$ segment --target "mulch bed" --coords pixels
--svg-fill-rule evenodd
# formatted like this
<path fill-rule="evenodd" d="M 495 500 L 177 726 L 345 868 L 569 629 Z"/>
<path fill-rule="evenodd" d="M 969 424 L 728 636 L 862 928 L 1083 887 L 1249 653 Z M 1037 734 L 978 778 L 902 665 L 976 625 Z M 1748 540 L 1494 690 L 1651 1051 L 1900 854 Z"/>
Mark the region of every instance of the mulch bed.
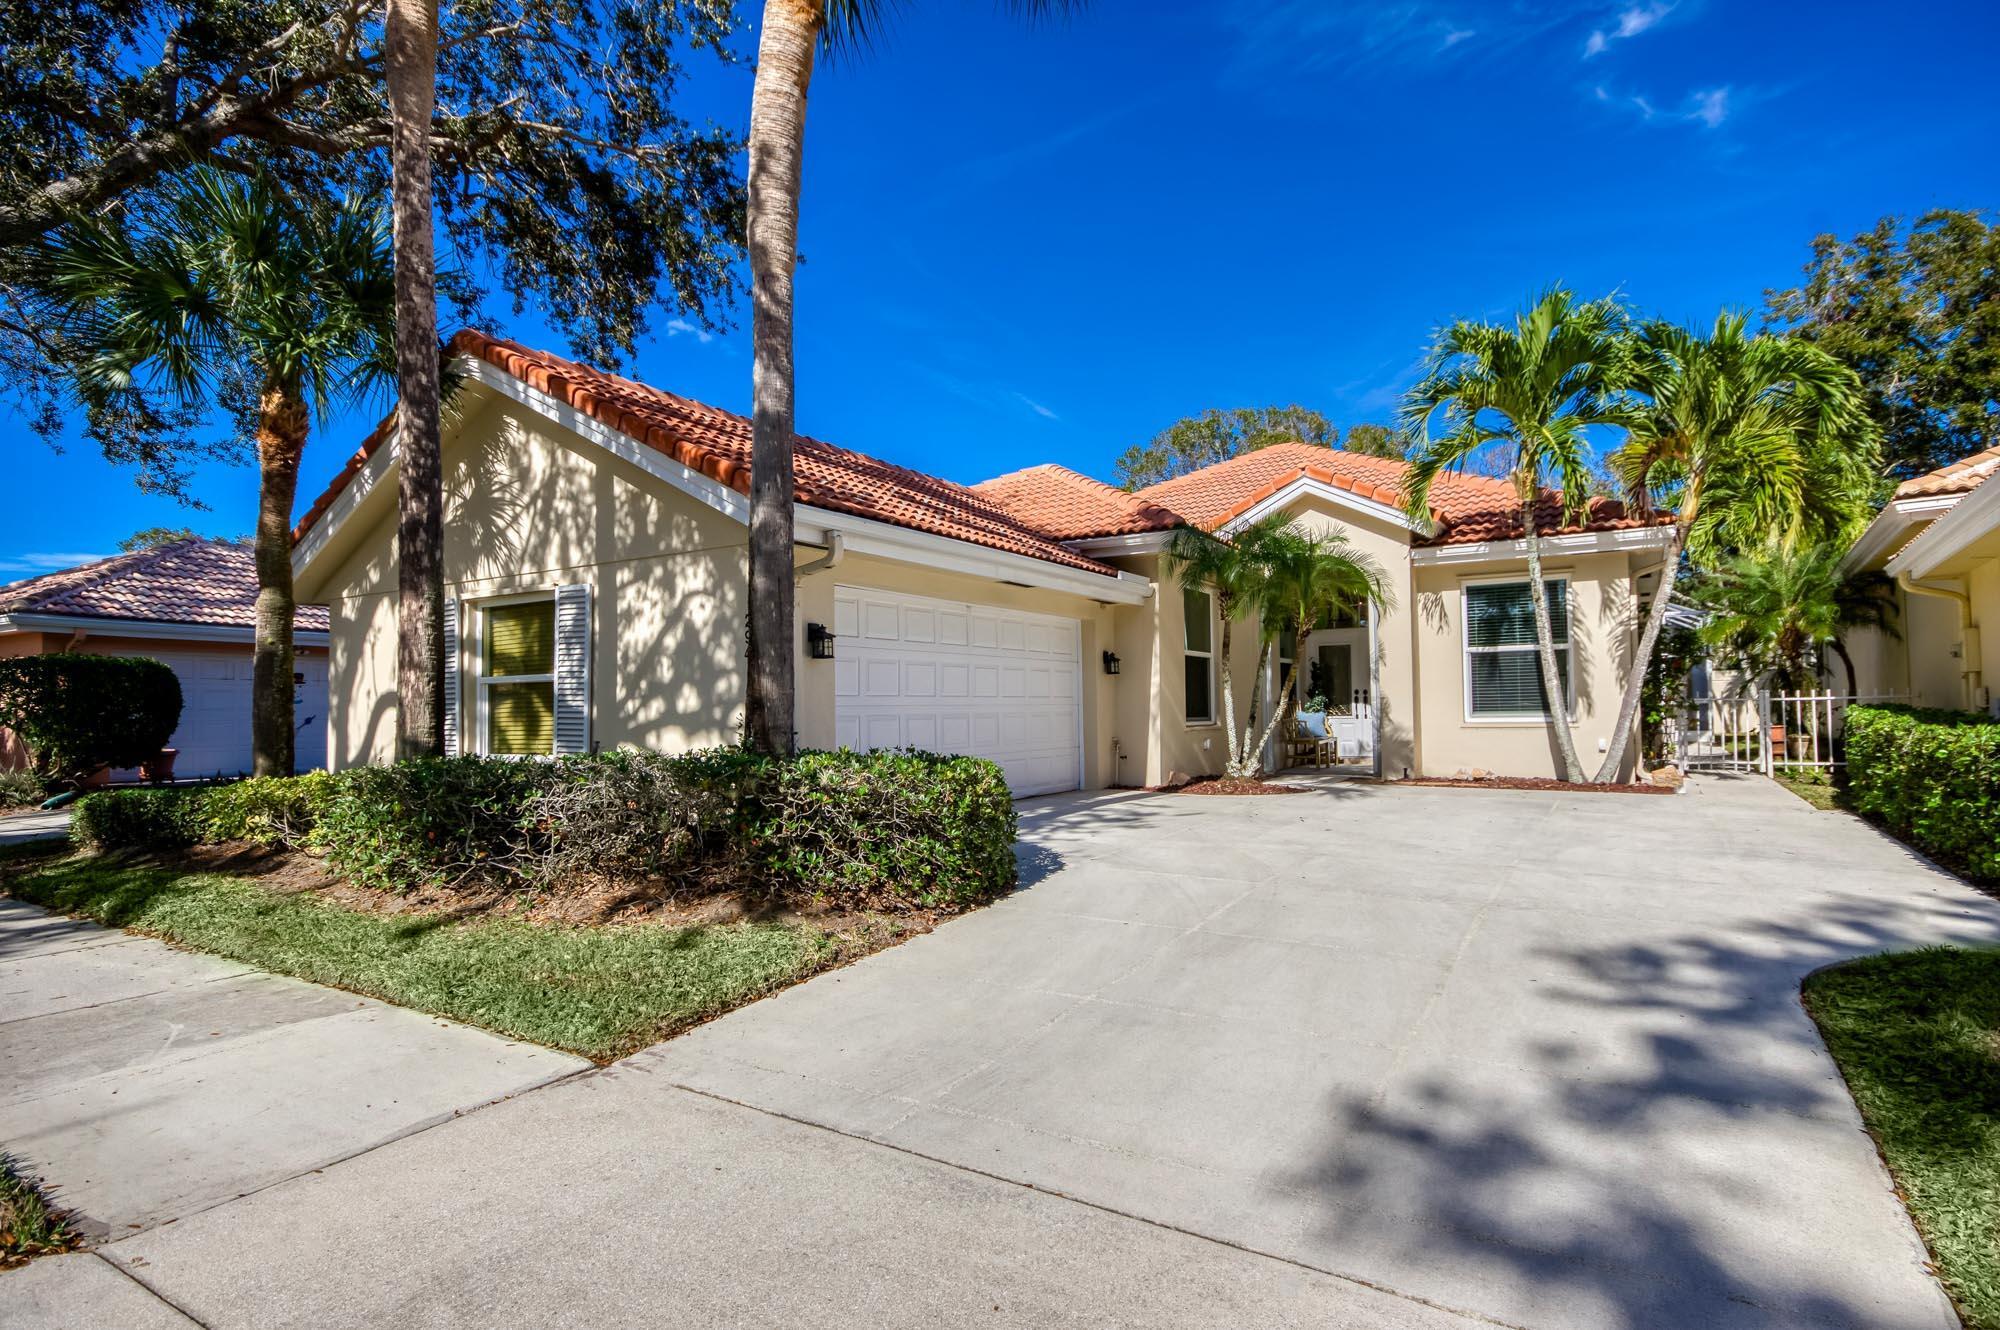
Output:
<path fill-rule="evenodd" d="M 1176 787 L 1167 787 L 1171 793 L 1211 796 L 1255 796 L 1301 794 L 1310 792 L 1304 787 L 1273 783 L 1261 780 L 1242 778 L 1215 777 L 1198 779 Z"/>
<path fill-rule="evenodd" d="M 1477 789 L 1499 789 L 1586 793 L 1615 793 L 1653 795 L 1671 795 L 1676 791 L 1671 787 L 1648 784 L 1608 783 L 1576 783 L 1547 778 L 1488 777 L 1483 779 L 1409 778 L 1392 783 L 1413 786 Z"/>

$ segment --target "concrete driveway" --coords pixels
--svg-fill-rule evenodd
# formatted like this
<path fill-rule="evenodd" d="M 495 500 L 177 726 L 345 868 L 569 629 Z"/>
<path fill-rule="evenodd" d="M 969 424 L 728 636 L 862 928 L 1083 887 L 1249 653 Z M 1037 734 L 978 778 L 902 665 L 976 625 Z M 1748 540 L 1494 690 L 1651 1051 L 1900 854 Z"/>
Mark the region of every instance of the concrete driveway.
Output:
<path fill-rule="evenodd" d="M 1796 993 L 1803 974 L 1848 955 L 1935 941 L 2000 941 L 2000 909 L 1849 818 L 1814 812 L 1766 783 L 1744 779 L 1669 799 L 1355 786 L 1285 798 L 1075 797 L 1024 806 L 1027 889 L 988 909 L 626 1060 L 100 1249 L 102 1261 L 208 1325 L 681 1323 L 1519 1327 L 1946 1327 L 1956 1324 Z"/>

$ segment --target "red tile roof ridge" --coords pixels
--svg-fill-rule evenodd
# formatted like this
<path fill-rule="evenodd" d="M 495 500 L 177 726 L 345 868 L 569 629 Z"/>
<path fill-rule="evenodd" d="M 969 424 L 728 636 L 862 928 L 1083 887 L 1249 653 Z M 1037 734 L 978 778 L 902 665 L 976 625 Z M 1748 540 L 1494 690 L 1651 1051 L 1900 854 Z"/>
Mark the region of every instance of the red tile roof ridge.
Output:
<path fill-rule="evenodd" d="M 2000 470 L 2000 444 L 1970 454 L 1898 485 L 1894 495 L 1897 499 L 1970 493 Z"/>

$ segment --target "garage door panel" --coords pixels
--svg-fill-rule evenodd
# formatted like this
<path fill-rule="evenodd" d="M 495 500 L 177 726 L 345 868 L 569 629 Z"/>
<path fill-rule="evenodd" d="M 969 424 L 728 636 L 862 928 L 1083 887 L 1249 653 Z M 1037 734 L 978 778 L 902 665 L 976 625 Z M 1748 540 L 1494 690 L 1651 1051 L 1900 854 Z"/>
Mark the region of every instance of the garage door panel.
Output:
<path fill-rule="evenodd" d="M 998 762 L 1017 794 L 1076 788 L 1079 774 L 1079 630 L 1076 620 L 850 588 L 836 588 L 835 740 L 856 750 L 905 746 L 978 755 Z"/>

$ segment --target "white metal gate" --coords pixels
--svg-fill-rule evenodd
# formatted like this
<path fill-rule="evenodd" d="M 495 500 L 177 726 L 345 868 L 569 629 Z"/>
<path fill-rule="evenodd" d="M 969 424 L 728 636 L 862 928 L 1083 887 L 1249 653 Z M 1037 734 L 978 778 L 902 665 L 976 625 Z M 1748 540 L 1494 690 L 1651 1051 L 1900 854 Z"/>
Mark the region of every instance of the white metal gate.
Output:
<path fill-rule="evenodd" d="M 1775 693 L 1764 690 L 1735 696 L 1690 698 L 1670 735 L 1674 760 L 1683 770 L 1730 770 L 1772 774 L 1777 771 L 1810 769 L 1830 772 L 1844 765 L 1844 734 L 1846 710 L 1849 705 L 1896 702 L 1904 699 L 1890 695 L 1857 696 L 1828 693 Z"/>

